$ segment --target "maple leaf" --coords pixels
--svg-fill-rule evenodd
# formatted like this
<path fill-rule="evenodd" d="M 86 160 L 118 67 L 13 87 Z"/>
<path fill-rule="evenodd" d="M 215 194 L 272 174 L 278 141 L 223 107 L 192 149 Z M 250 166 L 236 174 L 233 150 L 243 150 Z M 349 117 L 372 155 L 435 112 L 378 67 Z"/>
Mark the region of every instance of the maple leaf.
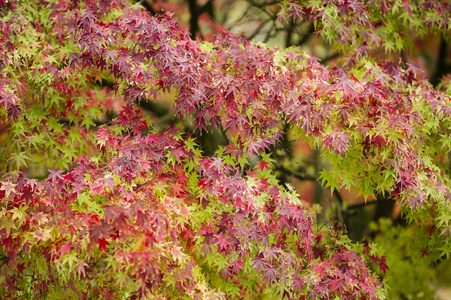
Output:
<path fill-rule="evenodd" d="M 401 5 L 403 8 L 404 6 L 404 8 L 411 18 L 413 18 L 412 8 L 409 2 L 408 1 L 404 1 Z"/>
<path fill-rule="evenodd" d="M 267 268 L 264 268 L 263 278 L 268 284 L 270 287 L 273 283 L 277 282 L 277 277 L 278 273 L 276 269 L 272 266 L 270 265 L 269 264 Z"/>
<path fill-rule="evenodd" d="M 58 194 L 56 190 L 54 188 L 52 184 L 48 183 L 47 182 L 44 186 L 44 190 L 46 191 L 48 196 L 53 200 L 57 198 Z"/>
<path fill-rule="evenodd" d="M 303 280 L 298 275 L 294 275 L 291 279 L 292 283 L 292 287 L 293 287 L 296 293 L 297 293 L 303 290 L 305 284 Z"/>
<path fill-rule="evenodd" d="M 251 260 L 253 262 L 252 267 L 256 268 L 257 272 L 260 272 L 260 270 L 265 270 L 267 265 L 266 261 L 263 259 L 263 255 L 260 254 L 255 257 L 255 258 Z"/>
<path fill-rule="evenodd" d="M 228 268 L 235 274 L 237 274 L 241 271 L 239 270 L 245 270 L 243 261 L 242 260 L 238 260 L 231 263 Z"/>
<path fill-rule="evenodd" d="M 99 246 L 99 250 L 102 250 L 103 249 L 106 253 L 107 251 L 106 245 L 107 246 L 111 244 L 104 238 L 102 237 L 98 239 Z"/>
<path fill-rule="evenodd" d="M 4 191 L 5 193 L 5 198 L 8 198 L 10 194 L 14 194 L 16 191 L 15 189 L 16 185 L 10 181 L 9 180 L 7 181 L 0 182 L 1 184 L 0 190 Z"/>
<path fill-rule="evenodd" d="M 198 234 L 204 237 L 204 243 L 208 245 L 212 244 L 214 240 L 215 236 L 211 228 L 204 227 L 200 230 L 199 230 Z"/>
<path fill-rule="evenodd" d="M 331 86 L 332 89 L 337 89 L 341 90 L 345 93 L 349 93 L 353 98 L 357 97 L 357 92 L 354 87 L 351 81 L 347 78 L 340 78 L 336 83 Z"/>
<path fill-rule="evenodd" d="M 177 162 L 180 162 L 181 157 L 184 157 L 185 155 L 185 154 L 184 150 L 178 147 L 173 147 L 170 152 L 170 156 L 175 158 Z"/>
<path fill-rule="evenodd" d="M 271 168 L 271 164 L 268 162 L 264 160 L 261 160 L 258 164 L 258 169 L 259 171 L 270 170 Z"/>
<path fill-rule="evenodd" d="M 352 11 L 351 4 L 348 2 L 346 1 L 342 4 L 340 4 L 336 7 L 338 7 L 339 15 L 341 18 L 343 15 L 347 15 Z"/>
<path fill-rule="evenodd" d="M 296 19 L 297 18 L 302 18 L 304 14 L 300 6 L 296 3 L 290 2 L 288 8 L 290 12 L 290 17 L 291 15 L 293 19 L 293 23 Z"/>
<path fill-rule="evenodd" d="M 165 214 L 159 212 L 155 212 L 151 219 L 152 225 L 156 227 L 155 228 L 157 235 L 163 234 L 165 230 L 165 222 L 166 218 Z"/>
<path fill-rule="evenodd" d="M 138 227 L 138 228 L 143 229 L 148 229 L 150 225 L 150 222 L 146 214 L 145 214 L 140 210 L 138 210 L 136 219 L 136 223 Z"/>
<path fill-rule="evenodd" d="M 76 263 L 78 264 L 75 264 L 75 270 L 76 272 L 79 276 L 81 278 L 83 274 L 83 277 L 86 277 L 86 272 L 85 268 L 89 266 L 88 265 L 85 261 L 81 260 Z"/>
<path fill-rule="evenodd" d="M 107 50 L 105 53 L 107 59 L 110 59 L 114 61 L 118 54 L 119 53 L 115 50 Z"/>
<path fill-rule="evenodd" d="M 7 108 L 11 106 L 15 106 L 18 101 L 17 97 L 13 94 L 9 93 L 5 95 L 1 95 L 0 93 L 0 104 L 1 104 Z M 4 86 L 0 86 L 0 90 L 2 87 Z"/>
<path fill-rule="evenodd" d="M 48 232 L 40 230 L 37 230 L 32 233 L 32 234 L 35 238 L 39 240 L 46 241 L 51 238 L 51 236 Z"/>
<path fill-rule="evenodd" d="M 73 246 L 73 245 L 70 241 L 69 243 L 65 243 L 61 248 L 60 253 L 61 256 L 65 254 L 66 253 L 70 253 Z"/>
<path fill-rule="evenodd" d="M 28 204 L 34 200 L 35 191 L 31 190 L 32 189 L 28 189 L 24 191 L 22 191 L 22 196 L 21 194 L 20 200 L 26 202 L 24 203 Z"/>
<path fill-rule="evenodd" d="M 59 171 L 49 170 L 49 174 L 50 173 L 47 180 L 50 182 L 55 183 L 59 181 L 57 180 L 64 180 L 63 175 L 62 177 L 62 172 L 60 169 Z"/>
<path fill-rule="evenodd" d="M 114 219 L 113 225 L 117 228 L 121 228 L 127 225 L 130 215 L 129 210 L 123 210 L 117 215 L 116 216 Z"/>
<path fill-rule="evenodd" d="M 220 234 L 216 236 L 217 242 L 214 244 L 218 245 L 218 251 L 222 252 L 223 251 L 228 252 L 229 246 L 229 238 L 221 233 L 222 234 Z"/>
<path fill-rule="evenodd" d="M 381 256 L 379 265 L 380 269 L 383 272 L 384 276 L 386 272 L 388 268 L 388 267 L 386 263 L 386 259 L 385 256 Z"/>
<path fill-rule="evenodd" d="M 107 238 L 111 233 L 112 235 L 111 227 L 112 226 L 108 224 L 103 222 L 102 223 L 100 226 L 93 226 L 89 228 L 89 232 L 91 241 L 94 242 L 99 242 L 99 239 L 102 238 Z"/>
<path fill-rule="evenodd" d="M 183 239 L 189 240 L 194 238 L 194 230 L 189 229 L 185 230 L 182 234 L 182 236 L 185 238 Z"/>
<path fill-rule="evenodd" d="M 423 197 L 419 196 L 413 196 L 415 197 L 411 197 L 409 201 L 409 205 L 411 206 L 414 211 L 415 209 L 416 211 L 417 207 L 422 207 L 424 202 L 425 202 L 425 198 L 424 200 Z"/>
<path fill-rule="evenodd" d="M 17 123 L 17 119 L 22 116 L 22 111 L 19 105 L 12 105 L 8 108 L 7 113 L 8 111 L 8 118 L 13 118 L 15 123 L 16 121 Z"/>

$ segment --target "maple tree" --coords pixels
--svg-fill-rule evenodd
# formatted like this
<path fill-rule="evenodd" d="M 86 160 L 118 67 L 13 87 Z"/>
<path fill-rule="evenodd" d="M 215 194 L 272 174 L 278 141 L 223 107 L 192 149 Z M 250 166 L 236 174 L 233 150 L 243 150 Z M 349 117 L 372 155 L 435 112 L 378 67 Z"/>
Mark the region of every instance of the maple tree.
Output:
<path fill-rule="evenodd" d="M 332 193 L 343 187 L 355 188 L 366 197 L 384 197 L 401 204 L 404 217 L 416 230 L 404 232 L 405 239 L 414 239 L 426 265 L 435 263 L 451 254 L 449 239 L 451 223 L 450 158 L 451 84 L 447 76 L 435 87 L 424 79 L 421 70 L 409 61 L 382 61 L 380 51 L 405 51 L 415 38 L 409 34 L 413 28 L 417 34 L 440 34 L 449 41 L 450 9 L 446 2 L 414 1 L 393 4 L 382 1 L 283 1 L 277 4 L 277 24 L 307 22 L 342 55 L 335 66 L 325 66 L 318 58 L 298 47 L 278 49 L 233 34 L 217 25 L 218 34 L 205 40 L 193 39 L 200 29 L 184 29 L 170 13 L 162 11 L 152 16 L 148 12 L 168 4 L 161 1 L 153 8 L 149 2 L 134 4 L 123 0 L 45 1 L 0 1 L 0 158 L 0 228 L 1 292 L 8 298 L 80 298 L 219 299 L 268 297 L 275 296 L 291 299 L 384 299 L 390 282 L 381 281 L 387 270 L 386 258 L 375 242 L 352 242 L 340 223 L 320 227 L 315 216 L 292 187 L 279 181 L 272 150 L 290 135 L 306 142 L 314 149 L 320 149 L 331 167 L 321 171 L 320 180 Z M 222 140 L 209 149 L 204 136 L 213 138 L 211 132 Z M 372 226 L 390 235 L 390 226 L 383 222 Z M 173 97 L 170 110 L 164 110 L 163 97 Z"/>

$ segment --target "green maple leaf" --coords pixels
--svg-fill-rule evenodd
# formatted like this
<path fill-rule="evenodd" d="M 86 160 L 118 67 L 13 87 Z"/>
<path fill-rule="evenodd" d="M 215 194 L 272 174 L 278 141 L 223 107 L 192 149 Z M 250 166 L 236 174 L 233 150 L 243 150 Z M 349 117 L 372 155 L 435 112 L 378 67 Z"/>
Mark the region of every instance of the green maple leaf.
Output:
<path fill-rule="evenodd" d="M 55 118 L 49 118 L 46 123 L 49 129 L 54 131 L 57 132 L 61 132 L 61 130 L 63 126 L 63 124 L 59 122 L 59 120 Z"/>
<path fill-rule="evenodd" d="M 26 218 L 27 218 L 27 214 L 26 212 L 27 208 L 26 207 L 21 205 L 20 207 L 17 207 L 11 210 L 12 214 L 13 212 L 12 219 L 12 220 L 16 220 L 16 219 L 21 223 L 25 222 Z"/>
<path fill-rule="evenodd" d="M 82 121 L 81 126 L 85 126 L 87 130 L 88 128 L 88 131 L 90 127 L 95 127 L 96 125 L 92 119 L 90 118 L 84 118 Z"/>
<path fill-rule="evenodd" d="M 54 57 L 56 56 L 50 55 L 48 57 L 47 55 L 46 61 L 45 59 L 46 63 L 51 64 L 56 64 L 57 62 L 56 58 Z"/>
<path fill-rule="evenodd" d="M 125 273 L 121 272 L 117 272 L 115 277 L 115 281 L 118 285 L 122 287 L 126 287 L 131 286 L 132 282 L 133 282 L 131 278 Z"/>
<path fill-rule="evenodd" d="M 69 270 L 71 270 L 72 271 L 74 269 L 75 265 L 78 261 L 78 259 L 76 254 L 73 250 L 71 253 L 63 256 L 62 260 L 63 264 L 67 264 L 69 266 Z"/>
<path fill-rule="evenodd" d="M 27 160 L 31 160 L 30 159 L 26 154 L 28 153 L 25 151 L 18 153 L 12 153 L 11 156 L 10 160 L 16 165 L 17 169 L 20 169 L 21 166 L 28 167 L 27 162 Z"/>
<path fill-rule="evenodd" d="M 384 49 L 385 47 L 386 52 L 391 52 L 395 50 L 395 44 L 390 40 L 386 40 L 384 44 Z"/>

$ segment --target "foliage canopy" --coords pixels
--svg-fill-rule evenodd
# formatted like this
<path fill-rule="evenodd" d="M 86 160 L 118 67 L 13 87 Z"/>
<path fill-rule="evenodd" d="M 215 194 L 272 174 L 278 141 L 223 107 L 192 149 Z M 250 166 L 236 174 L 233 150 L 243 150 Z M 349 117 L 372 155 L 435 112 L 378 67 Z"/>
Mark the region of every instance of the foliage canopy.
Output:
<path fill-rule="evenodd" d="M 389 195 L 401 205 L 405 218 L 423 231 L 418 243 L 426 264 L 434 263 L 451 253 L 449 240 L 451 224 L 450 156 L 451 100 L 447 78 L 437 87 L 423 79 L 422 71 L 412 63 L 380 60 L 377 51 L 403 51 L 413 44 L 412 29 L 419 35 L 440 34 L 449 40 L 451 8 L 443 1 L 406 1 L 395 5 L 380 1 L 282 1 L 277 23 L 307 19 L 324 38 L 343 54 L 337 66 L 322 65 L 319 59 L 298 47 L 275 49 L 222 30 L 212 41 L 193 40 L 169 12 L 152 16 L 138 4 L 131 5 L 122 0 L 46 1 L 0 1 L 0 256 L 2 267 L 0 291 L 9 298 L 67 298 L 92 298 L 207 299 L 252 298 L 278 295 L 291 299 L 384 299 L 389 282 L 381 283 L 388 266 L 376 243 L 351 241 L 338 222 L 326 227 L 318 226 L 315 212 L 306 207 L 292 187 L 280 183 L 274 172 L 274 161 L 270 153 L 288 131 L 318 150 L 332 167 L 322 170 L 320 180 L 332 192 L 343 187 L 355 188 L 366 197 Z M 173 95 L 172 111 L 182 121 L 166 127 L 160 119 L 154 119 L 143 109 Z M 225 142 L 210 155 L 201 150 L 199 134 L 221 133 Z"/>

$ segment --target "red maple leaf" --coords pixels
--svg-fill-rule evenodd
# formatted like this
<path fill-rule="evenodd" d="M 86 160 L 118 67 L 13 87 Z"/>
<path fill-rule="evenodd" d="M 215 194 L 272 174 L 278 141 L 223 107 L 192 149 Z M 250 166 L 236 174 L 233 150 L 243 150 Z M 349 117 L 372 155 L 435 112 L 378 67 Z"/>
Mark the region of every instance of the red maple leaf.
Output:
<path fill-rule="evenodd" d="M 13 105 L 9 107 L 7 111 L 8 115 L 8 118 L 13 118 L 15 123 L 16 121 L 17 123 L 17 119 L 22 116 L 22 111 L 19 105 Z"/>
<path fill-rule="evenodd" d="M 268 267 L 264 268 L 263 279 L 267 282 L 270 287 L 272 285 L 270 284 L 277 282 L 277 278 L 278 272 L 272 265 L 268 265 Z"/>
<path fill-rule="evenodd" d="M 252 260 L 250 260 L 254 263 L 252 265 L 255 269 L 256 267 L 257 272 L 260 272 L 260 270 L 265 270 L 265 269 L 267 265 L 266 261 L 263 259 L 263 255 L 259 254 Z"/>
<path fill-rule="evenodd" d="M 222 234 L 220 234 L 216 236 L 217 242 L 214 244 L 218 245 L 218 251 L 221 252 L 223 251 L 228 252 L 229 246 L 229 238 L 221 233 Z"/>
<path fill-rule="evenodd" d="M 65 243 L 61 248 L 61 253 L 59 254 L 64 255 L 66 253 L 70 253 L 71 249 L 72 249 L 73 245 L 70 241 L 69 243 Z"/>
<path fill-rule="evenodd" d="M 98 245 L 100 251 L 101 250 L 103 249 L 106 253 L 107 251 L 106 246 L 110 245 L 110 244 L 105 238 L 101 237 L 101 239 L 100 237 L 98 241 L 99 247 Z"/>
<path fill-rule="evenodd" d="M 89 229 L 90 238 L 92 242 L 99 242 L 99 239 L 102 238 L 108 237 L 112 233 L 111 229 L 111 225 L 108 224 L 104 222 L 101 222 L 103 223 L 99 226 L 94 226 L 90 228 Z"/>

